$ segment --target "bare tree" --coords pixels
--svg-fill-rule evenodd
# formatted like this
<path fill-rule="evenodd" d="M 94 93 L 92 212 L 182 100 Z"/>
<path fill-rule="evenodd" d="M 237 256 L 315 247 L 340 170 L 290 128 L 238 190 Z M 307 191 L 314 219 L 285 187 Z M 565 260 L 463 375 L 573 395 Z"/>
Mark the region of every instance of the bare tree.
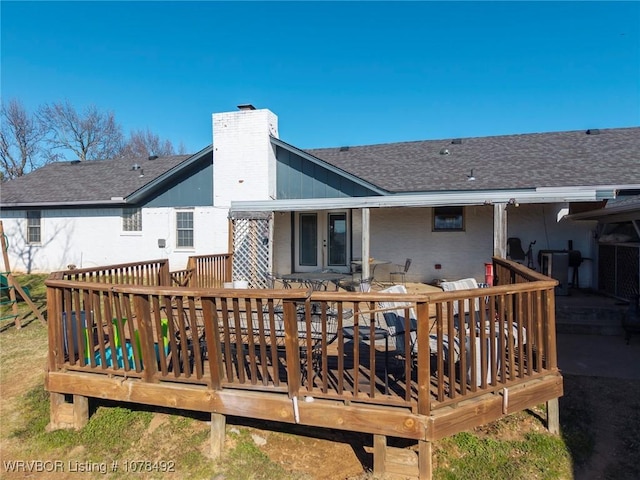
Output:
<path fill-rule="evenodd" d="M 0 135 L 0 180 L 7 180 L 22 176 L 44 163 L 38 155 L 41 151 L 41 142 L 44 136 L 44 132 L 35 116 L 28 113 L 21 102 L 12 98 L 8 103 L 2 102 L 0 117 L 1 122 Z"/>
<path fill-rule="evenodd" d="M 175 150 L 170 140 L 160 140 L 159 136 L 147 129 L 146 131 L 139 130 L 131 132 L 130 137 L 121 152 L 121 156 L 126 157 L 146 157 L 152 155 L 164 156 L 175 155 Z"/>
<path fill-rule="evenodd" d="M 177 153 L 181 155 L 186 154 L 187 154 L 187 150 L 185 145 L 183 141 L 181 141 L 178 148 L 178 152 Z"/>
<path fill-rule="evenodd" d="M 120 125 L 116 123 L 113 112 L 100 112 L 95 105 L 90 106 L 80 115 L 68 101 L 44 105 L 40 110 L 39 115 L 40 120 L 49 133 L 47 140 L 53 155 L 60 156 L 60 150 L 71 150 L 80 161 L 104 159 L 117 157 L 122 148 L 123 139 Z"/>

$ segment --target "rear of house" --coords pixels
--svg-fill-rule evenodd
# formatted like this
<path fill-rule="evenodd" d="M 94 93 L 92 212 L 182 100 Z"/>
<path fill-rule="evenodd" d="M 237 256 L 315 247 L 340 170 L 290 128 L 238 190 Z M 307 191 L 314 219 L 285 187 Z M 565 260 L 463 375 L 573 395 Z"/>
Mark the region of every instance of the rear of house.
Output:
<path fill-rule="evenodd" d="M 508 238 L 518 238 L 524 250 L 532 246 L 532 266 L 541 271 L 544 255 L 556 260 L 553 276 L 561 282 L 557 294 L 565 294 L 577 268 L 580 288 L 596 288 L 606 266 L 600 262 L 598 218 L 573 217 L 575 213 L 602 208 L 607 200 L 640 190 L 640 127 L 437 140 L 305 150 L 279 140 L 278 117 L 271 111 L 244 105 L 238 111 L 213 114 L 213 144 L 192 156 L 62 163 L 50 165 L 3 185 L 0 200 L 12 267 L 20 271 L 46 271 L 167 257 L 177 269 L 185 266 L 188 255 L 235 252 L 234 278 L 262 286 L 265 272 L 293 272 L 327 270 L 349 273 L 362 258 L 380 261 L 372 273 L 365 261 L 363 274 L 385 280 L 411 258 L 408 281 L 429 282 L 470 276 L 484 282 L 487 264 L 493 255 L 508 257 Z M 579 252 L 581 261 L 571 266 L 569 251 Z M 630 243 L 638 245 L 637 234 Z"/>

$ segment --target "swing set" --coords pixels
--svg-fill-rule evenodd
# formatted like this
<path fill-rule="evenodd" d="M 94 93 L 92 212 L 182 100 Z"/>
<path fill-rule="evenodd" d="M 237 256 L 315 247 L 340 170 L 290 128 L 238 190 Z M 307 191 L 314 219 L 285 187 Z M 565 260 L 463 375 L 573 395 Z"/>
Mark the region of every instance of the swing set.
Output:
<path fill-rule="evenodd" d="M 29 307 L 31 312 L 44 324 L 46 324 L 44 317 L 32 300 L 28 287 L 22 287 L 13 275 L 11 271 L 8 255 L 8 242 L 6 234 L 4 232 L 2 221 L 0 221 L 0 242 L 1 244 L 5 271 L 0 272 L 0 306 L 2 306 L 2 312 L 0 315 L 0 327 L 4 328 L 4 320 L 10 320 L 7 324 L 14 324 L 17 329 L 22 328 L 22 322 L 30 312 L 20 314 L 18 303 L 22 299 Z"/>

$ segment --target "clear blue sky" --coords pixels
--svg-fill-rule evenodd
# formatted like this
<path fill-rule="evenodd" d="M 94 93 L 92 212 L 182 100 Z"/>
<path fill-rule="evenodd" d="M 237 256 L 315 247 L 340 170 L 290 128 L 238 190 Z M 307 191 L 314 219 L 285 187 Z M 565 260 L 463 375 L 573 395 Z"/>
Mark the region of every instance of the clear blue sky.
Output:
<path fill-rule="evenodd" d="M 78 110 L 92 104 L 114 112 L 126 135 L 133 129 L 148 129 L 193 153 L 211 143 L 211 113 L 235 110 L 237 104 L 250 103 L 278 114 L 281 139 L 301 148 L 311 148 L 461 137 L 634 126 L 640 125 L 640 2 L 140 2 L 1 2 L 1 98 L 18 98 L 31 111 L 41 104 L 68 99 Z"/>

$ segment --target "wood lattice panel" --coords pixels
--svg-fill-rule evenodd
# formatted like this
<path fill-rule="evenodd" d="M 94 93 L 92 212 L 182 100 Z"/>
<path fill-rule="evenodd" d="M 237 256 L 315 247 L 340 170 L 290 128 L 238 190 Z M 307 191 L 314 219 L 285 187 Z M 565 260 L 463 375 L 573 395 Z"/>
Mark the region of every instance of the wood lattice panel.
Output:
<path fill-rule="evenodd" d="M 271 245 L 272 214 L 267 216 L 257 214 L 255 219 L 248 215 L 232 219 L 233 229 L 233 245 L 234 249 L 233 266 L 233 280 L 247 280 L 251 288 L 268 288 L 265 273 L 271 270 Z"/>

